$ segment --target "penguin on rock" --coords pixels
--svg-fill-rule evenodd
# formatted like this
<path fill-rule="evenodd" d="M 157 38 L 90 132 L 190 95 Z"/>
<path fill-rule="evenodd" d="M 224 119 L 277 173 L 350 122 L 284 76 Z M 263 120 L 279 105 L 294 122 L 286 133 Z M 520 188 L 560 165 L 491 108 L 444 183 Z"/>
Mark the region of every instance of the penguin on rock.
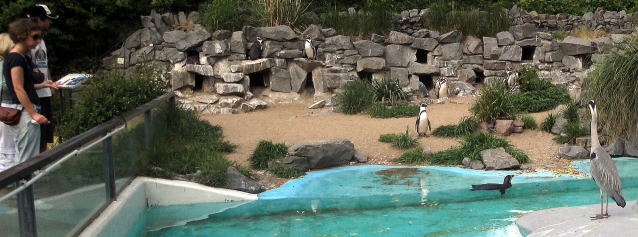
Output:
<path fill-rule="evenodd" d="M 263 41 L 261 37 L 257 36 L 256 40 L 253 43 L 248 53 L 248 57 L 250 60 L 254 60 L 260 58 L 263 50 Z"/>
<path fill-rule="evenodd" d="M 304 47 L 304 53 L 307 59 L 316 59 L 317 53 L 317 47 L 312 43 L 314 43 L 310 36 L 306 36 Z"/>

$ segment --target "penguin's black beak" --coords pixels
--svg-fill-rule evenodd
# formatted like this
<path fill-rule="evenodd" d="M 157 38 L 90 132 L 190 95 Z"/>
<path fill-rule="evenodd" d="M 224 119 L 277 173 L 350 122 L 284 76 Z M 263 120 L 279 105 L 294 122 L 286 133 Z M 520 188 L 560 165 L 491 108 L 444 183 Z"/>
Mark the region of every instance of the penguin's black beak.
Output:
<path fill-rule="evenodd" d="M 590 100 L 588 103 L 588 105 L 589 105 L 591 109 L 595 109 L 596 108 L 596 104 L 595 104 L 594 100 Z"/>

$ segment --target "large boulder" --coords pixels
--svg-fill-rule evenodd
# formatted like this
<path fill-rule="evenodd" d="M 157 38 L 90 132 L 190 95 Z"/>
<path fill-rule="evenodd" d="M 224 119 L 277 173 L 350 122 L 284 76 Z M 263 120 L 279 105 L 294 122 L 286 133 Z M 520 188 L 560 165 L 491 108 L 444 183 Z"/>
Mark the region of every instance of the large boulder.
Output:
<path fill-rule="evenodd" d="M 632 139 L 626 139 L 624 142 L 624 152 L 626 156 L 638 157 L 638 137 L 636 137 Z"/>
<path fill-rule="evenodd" d="M 496 36 L 498 43 L 499 46 L 503 46 L 510 45 L 514 44 L 515 40 L 513 34 L 508 31 L 504 31 L 503 32 L 499 32 Z"/>
<path fill-rule="evenodd" d="M 388 44 L 412 44 L 414 41 L 414 37 L 407 35 L 407 34 L 395 31 L 391 31 L 385 41 Z"/>
<path fill-rule="evenodd" d="M 506 136 L 510 135 L 513 131 L 513 120 L 496 120 L 495 127 L 495 132 L 500 135 L 505 136 Z"/>
<path fill-rule="evenodd" d="M 288 70 L 290 74 L 291 80 L 291 90 L 294 92 L 301 92 L 301 91 L 305 86 L 307 82 L 306 79 L 308 72 L 306 71 L 296 63 L 290 63 L 288 67 Z"/>
<path fill-rule="evenodd" d="M 255 194 L 265 191 L 264 187 L 257 182 L 247 177 L 239 172 L 236 168 L 231 166 L 227 170 L 228 188 L 234 190 Z"/>
<path fill-rule="evenodd" d="M 325 39 L 322 33 L 321 32 L 321 27 L 317 25 L 311 24 L 311 25 L 307 27 L 305 31 L 301 34 L 301 38 L 303 39 L 307 39 L 305 38 L 308 37 L 313 40 L 317 40 L 322 41 Z"/>
<path fill-rule="evenodd" d="M 572 55 L 570 56 L 576 55 L 591 54 L 595 52 L 595 47 L 593 46 L 591 41 L 571 36 L 569 36 L 559 43 L 560 49 L 563 55 Z"/>
<path fill-rule="evenodd" d="M 624 141 L 622 138 L 618 138 L 616 139 L 615 139 L 606 146 L 605 149 L 611 156 L 622 156 L 624 153 Z"/>
<path fill-rule="evenodd" d="M 191 72 L 204 76 L 215 76 L 213 68 L 211 65 L 206 65 L 190 64 L 186 64 L 184 67 L 185 70 Z"/>
<path fill-rule="evenodd" d="M 270 89 L 274 91 L 285 92 L 290 92 L 292 91 L 291 80 L 291 76 L 289 71 L 284 69 L 277 68 L 273 68 L 272 67 L 270 77 L 269 75 L 270 81 Z"/>
<path fill-rule="evenodd" d="M 229 56 L 231 52 L 231 48 L 230 41 L 228 40 L 215 40 L 213 41 L 205 41 L 202 46 L 202 51 L 204 55 L 216 57 Z"/>
<path fill-rule="evenodd" d="M 568 159 L 581 159 L 588 158 L 589 154 L 589 153 L 584 147 L 578 146 L 574 146 L 566 145 L 559 148 L 559 155 L 561 158 Z"/>
<path fill-rule="evenodd" d="M 464 96 L 473 94 L 476 89 L 472 84 L 466 82 L 456 81 L 451 81 L 453 82 L 449 82 L 449 90 L 452 94 L 460 96 Z"/>
<path fill-rule="evenodd" d="M 307 157 L 293 156 L 289 155 L 284 158 L 279 160 L 275 160 L 268 164 L 269 169 L 270 168 L 279 167 L 289 167 L 294 168 L 300 171 L 305 172 L 309 170 L 309 162 Z"/>
<path fill-rule="evenodd" d="M 398 45 L 387 45 L 385 55 L 386 63 L 388 66 L 399 67 L 407 67 L 410 62 L 416 62 L 416 50 L 408 46 Z"/>
<path fill-rule="evenodd" d="M 403 87 L 409 85 L 409 73 L 408 69 L 399 67 L 391 67 L 390 70 L 390 78 L 394 80 L 398 80 L 399 81 L 399 85 Z"/>
<path fill-rule="evenodd" d="M 512 34 L 514 36 L 515 40 L 520 40 L 528 38 L 532 38 L 536 36 L 536 25 L 532 23 L 525 23 L 527 24 L 511 26 L 509 30 Z"/>
<path fill-rule="evenodd" d="M 483 52 L 482 41 L 478 38 L 472 36 L 468 36 L 465 41 L 463 45 L 463 53 L 468 54 L 482 54 Z"/>
<path fill-rule="evenodd" d="M 232 53 L 245 54 L 246 52 L 246 45 L 247 43 L 244 37 L 243 32 L 244 31 L 235 31 L 237 32 L 233 32 L 230 41 L 230 46 Z"/>
<path fill-rule="evenodd" d="M 211 37 L 210 33 L 203 27 L 199 25 L 195 25 L 190 31 L 186 32 L 186 37 L 182 40 L 176 42 L 176 48 L 181 51 L 186 51 L 198 45 L 207 40 Z"/>
<path fill-rule="evenodd" d="M 383 58 L 377 57 L 367 57 L 357 61 L 357 65 L 356 70 L 359 72 L 363 71 L 372 72 L 377 72 L 382 70 L 385 66 L 385 61 Z"/>
<path fill-rule="evenodd" d="M 448 44 L 443 44 L 439 46 L 442 55 L 441 58 L 443 60 L 459 60 L 461 59 L 463 55 L 461 45 L 460 43 L 450 43 Z"/>
<path fill-rule="evenodd" d="M 410 62 L 409 67 L 409 72 L 410 74 L 423 75 L 428 75 L 439 74 L 440 72 L 439 68 L 433 65 L 417 63 L 418 62 Z"/>
<path fill-rule="evenodd" d="M 242 84 L 228 83 L 215 83 L 215 87 L 216 93 L 220 94 L 221 95 L 243 94 L 245 92 L 245 88 Z"/>
<path fill-rule="evenodd" d="M 458 31 L 452 31 L 447 33 L 446 33 L 439 36 L 439 42 L 443 44 L 446 43 L 459 43 L 463 39 L 463 35 L 462 32 Z"/>
<path fill-rule="evenodd" d="M 411 47 L 419 49 L 421 49 L 429 51 L 433 51 L 439 43 L 436 39 L 432 38 L 416 38 L 412 44 Z"/>
<path fill-rule="evenodd" d="M 522 59 L 522 49 L 520 46 L 516 45 L 511 45 L 513 46 L 505 46 L 502 54 L 500 55 L 499 60 L 509 61 L 520 62 Z"/>
<path fill-rule="evenodd" d="M 378 57 L 383 56 L 385 49 L 383 45 L 375 43 L 369 40 L 360 40 L 353 43 L 359 54 L 364 57 Z"/>
<path fill-rule="evenodd" d="M 273 59 L 261 58 L 263 59 L 251 60 L 247 60 L 235 65 L 230 65 L 230 70 L 233 72 L 242 72 L 246 74 L 248 74 L 261 71 L 272 68 L 274 64 L 274 60 Z"/>
<path fill-rule="evenodd" d="M 506 152 L 503 147 L 499 147 L 499 148 L 484 150 L 480 152 L 481 159 L 485 165 L 485 168 L 489 170 L 494 169 L 494 170 L 511 169 L 515 169 L 520 167 L 520 163 L 516 159 Z"/>
<path fill-rule="evenodd" d="M 339 36 L 334 36 L 326 39 L 326 46 L 331 46 L 335 48 L 337 50 L 349 50 L 354 48 L 354 47 L 349 36 L 337 35 Z"/>
<path fill-rule="evenodd" d="M 343 139 L 335 139 L 331 140 L 311 141 L 300 142 L 288 148 L 288 155 L 291 156 L 304 157 L 308 159 L 310 169 L 315 169 L 331 167 L 346 164 L 353 158 L 355 152 L 354 148 L 354 144 L 347 140 Z"/>
<path fill-rule="evenodd" d="M 280 26 L 268 27 L 262 27 L 258 29 L 258 31 L 262 38 L 271 40 L 280 41 L 287 41 L 291 40 L 296 39 L 298 38 L 294 31 L 288 26 L 286 25 L 278 25 Z"/>
<path fill-rule="evenodd" d="M 484 51 L 483 55 L 485 59 L 497 59 L 500 54 L 498 46 L 498 43 L 497 38 L 489 37 L 483 37 L 483 49 Z"/>

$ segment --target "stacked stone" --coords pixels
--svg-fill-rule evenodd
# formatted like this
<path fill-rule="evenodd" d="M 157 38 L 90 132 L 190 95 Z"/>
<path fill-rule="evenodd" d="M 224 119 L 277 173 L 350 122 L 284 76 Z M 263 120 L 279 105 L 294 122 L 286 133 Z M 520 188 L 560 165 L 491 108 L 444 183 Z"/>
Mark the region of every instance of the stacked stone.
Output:
<path fill-rule="evenodd" d="M 401 12 L 396 16 L 395 15 L 396 21 L 396 29 L 399 31 L 404 32 L 411 35 L 415 33 L 420 29 L 422 29 L 426 26 L 423 25 L 423 17 L 425 17 L 427 13 L 428 9 L 411 9 L 409 10 L 405 10 Z"/>
<path fill-rule="evenodd" d="M 528 12 L 514 5 L 507 13 L 512 20 L 513 25 L 522 25 L 528 23 L 535 24 L 539 29 L 543 29 L 545 31 L 552 31 L 560 29 L 570 30 L 580 25 L 586 26 L 595 30 L 601 30 L 618 34 L 628 34 L 632 32 L 634 27 L 632 23 L 633 19 L 635 13 L 627 13 L 624 11 L 605 11 L 600 8 L 593 12 L 586 13 L 581 16 L 575 15 L 570 15 L 565 13 L 551 14 L 539 14 L 534 11 Z"/>

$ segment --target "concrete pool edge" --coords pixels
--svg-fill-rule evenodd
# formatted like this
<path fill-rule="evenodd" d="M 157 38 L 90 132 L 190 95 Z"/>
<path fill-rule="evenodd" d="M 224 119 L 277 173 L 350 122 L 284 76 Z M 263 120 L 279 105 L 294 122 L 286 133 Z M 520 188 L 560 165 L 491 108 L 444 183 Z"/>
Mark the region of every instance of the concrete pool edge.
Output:
<path fill-rule="evenodd" d="M 526 233 L 528 237 L 563 236 L 634 236 L 637 229 L 638 223 L 638 205 L 635 200 L 629 200 L 625 208 L 617 207 L 612 200 L 609 209 L 610 218 L 592 221 L 589 217 L 600 212 L 600 204 L 587 205 L 581 206 L 555 208 L 539 210 L 523 215 L 516 220 L 516 224 L 521 233 Z"/>
<path fill-rule="evenodd" d="M 140 216 L 148 206 L 160 206 L 214 202 L 228 202 L 258 200 L 257 195 L 226 189 L 209 187 L 204 185 L 188 182 L 145 177 L 137 177 L 129 186 L 125 188 L 116 201 L 110 204 L 79 236 L 126 236 L 134 225 Z"/>

